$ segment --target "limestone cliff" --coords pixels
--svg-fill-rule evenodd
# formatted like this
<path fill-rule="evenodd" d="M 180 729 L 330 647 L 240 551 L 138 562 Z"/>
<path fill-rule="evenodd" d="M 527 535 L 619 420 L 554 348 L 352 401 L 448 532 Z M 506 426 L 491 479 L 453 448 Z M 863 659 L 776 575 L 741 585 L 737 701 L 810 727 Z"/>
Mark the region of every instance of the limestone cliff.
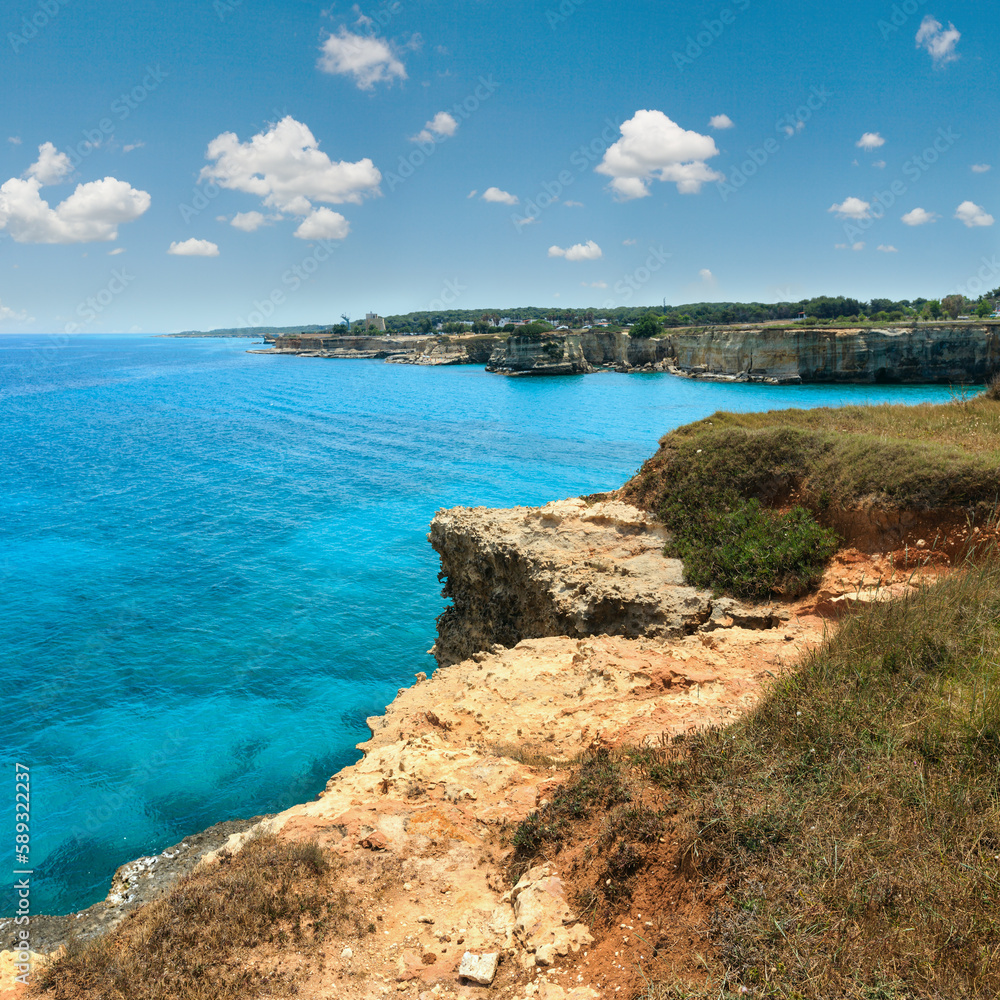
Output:
<path fill-rule="evenodd" d="M 265 351 L 251 351 L 247 353 L 277 353 L 321 358 L 383 360 L 387 362 L 434 366 L 464 364 L 486 364 L 499 338 L 489 335 L 421 336 L 294 334 L 273 338 L 274 347 Z"/>
<path fill-rule="evenodd" d="M 498 644 L 507 648 L 526 638 L 562 635 L 572 637 L 605 634 L 636 638 L 682 636 L 724 620 L 754 627 L 768 627 L 778 622 L 770 608 L 746 609 L 730 599 L 714 599 L 710 593 L 684 585 L 681 561 L 663 557 L 666 533 L 651 515 L 621 502 L 594 502 L 574 498 L 537 508 L 494 509 L 461 507 L 440 511 L 432 521 L 429 540 L 441 558 L 444 594 L 455 602 L 439 616 L 435 656 L 440 664 L 453 663 Z"/>
<path fill-rule="evenodd" d="M 598 331 L 547 334 L 538 339 L 513 336 L 497 344 L 486 368 L 491 371 L 509 375 L 580 374 L 607 368 L 626 372 L 663 371 L 695 378 L 783 383 L 812 382 L 846 382 L 981 383 L 1000 369 L 1000 325 L 956 322 L 878 329 L 777 326 L 695 328 L 676 329 L 658 338 L 632 338 L 629 334 Z"/>
<path fill-rule="evenodd" d="M 798 328 L 739 328 L 731 327 L 673 331 L 669 339 L 677 373 L 690 375 L 743 377 L 749 380 L 820 382 L 982 382 L 1000 369 L 1000 326 L 957 323 L 946 323 L 903 328 L 866 329 Z"/>

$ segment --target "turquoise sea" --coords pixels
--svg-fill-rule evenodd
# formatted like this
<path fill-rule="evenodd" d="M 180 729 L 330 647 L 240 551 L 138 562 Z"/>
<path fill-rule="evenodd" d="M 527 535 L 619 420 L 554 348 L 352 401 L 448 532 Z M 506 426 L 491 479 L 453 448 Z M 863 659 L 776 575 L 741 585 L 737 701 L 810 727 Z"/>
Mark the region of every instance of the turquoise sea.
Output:
<path fill-rule="evenodd" d="M 274 811 L 315 796 L 333 772 L 358 758 L 355 744 L 368 736 L 364 718 L 378 713 L 419 670 L 430 671 L 435 618 L 442 608 L 436 556 L 425 541 L 428 522 L 441 506 L 530 504 L 617 487 L 635 470 L 668 429 L 723 408 L 749 410 L 887 400 L 911 403 L 949 399 L 948 387 L 775 387 L 697 383 L 663 375 L 506 379 L 476 367 L 428 368 L 246 354 L 249 340 L 167 339 L 144 336 L 0 337 L 0 440 L 3 496 L 0 625 L 0 756 L 13 805 L 15 761 L 32 768 L 33 912 L 68 912 L 104 897 L 116 866 L 221 820 Z M 14 912 L 13 896 L 0 894 L 0 913 Z M 3 826 L 13 844 L 13 810 Z"/>

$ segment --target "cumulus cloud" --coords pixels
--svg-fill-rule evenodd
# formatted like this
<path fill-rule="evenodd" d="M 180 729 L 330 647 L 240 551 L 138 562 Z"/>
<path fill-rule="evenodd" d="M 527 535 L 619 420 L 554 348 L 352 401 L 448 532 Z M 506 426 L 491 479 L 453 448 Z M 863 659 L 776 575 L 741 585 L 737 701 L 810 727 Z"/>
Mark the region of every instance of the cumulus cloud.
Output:
<path fill-rule="evenodd" d="M 636 245 L 638 241 L 635 239 L 625 239 L 622 241 L 624 246 L 632 246 Z"/>
<path fill-rule="evenodd" d="M 859 241 L 852 244 L 840 243 L 835 244 L 835 249 L 859 251 L 863 250 L 866 244 L 862 241 Z"/>
<path fill-rule="evenodd" d="M 831 205 L 827 212 L 836 212 L 839 218 L 848 218 L 858 220 L 870 218 L 870 203 L 859 198 L 851 196 L 846 198 L 842 203 Z"/>
<path fill-rule="evenodd" d="M 959 58 L 955 48 L 962 34 L 949 22 L 948 29 L 944 30 L 942 24 L 929 14 L 923 18 L 915 37 L 916 47 L 925 49 L 931 56 L 935 66 L 944 65 Z"/>
<path fill-rule="evenodd" d="M 935 221 L 938 217 L 935 213 L 929 212 L 921 207 L 918 207 L 906 213 L 901 218 L 902 222 L 909 226 L 920 226 Z"/>
<path fill-rule="evenodd" d="M 892 245 L 880 244 L 876 249 L 879 251 L 887 253 L 894 253 L 898 252 L 897 248 Z"/>
<path fill-rule="evenodd" d="M 119 255 L 125 252 L 125 248 L 121 247 L 118 247 L 108 252 L 108 255 L 111 256 Z"/>
<path fill-rule="evenodd" d="M 862 136 L 856 143 L 857 147 L 870 151 L 880 147 L 885 144 L 885 140 L 878 132 L 865 132 Z"/>
<path fill-rule="evenodd" d="M 988 172 L 991 168 L 991 164 L 981 163 L 971 165 L 971 170 L 976 173 L 983 173 Z"/>
<path fill-rule="evenodd" d="M 150 207 L 151 199 L 147 192 L 134 189 L 126 182 L 110 177 L 78 185 L 73 193 L 54 208 L 40 196 L 42 181 L 35 175 L 25 179 L 11 178 L 0 187 L 0 229 L 6 229 L 17 243 L 68 244 L 116 240 L 119 225 L 136 219 Z"/>
<path fill-rule="evenodd" d="M 126 153 L 133 151 L 140 148 L 143 148 L 146 144 L 142 141 L 136 141 L 136 142 L 124 145 L 123 148 L 123 152 Z"/>
<path fill-rule="evenodd" d="M 7 141 L 15 145 L 21 145 L 22 141 L 21 137 L 17 136 L 10 136 Z"/>
<path fill-rule="evenodd" d="M 36 178 L 41 185 L 48 185 L 60 183 L 72 172 L 72 164 L 67 154 L 58 152 L 53 143 L 47 141 L 38 147 L 39 157 L 28 169 L 27 176 Z"/>
<path fill-rule="evenodd" d="M 709 284 L 713 284 L 716 279 L 710 269 L 706 268 L 699 269 L 699 276 L 704 283 Z"/>
<path fill-rule="evenodd" d="M 592 260 L 600 259 L 603 255 L 601 248 L 593 240 L 589 240 L 584 244 L 576 244 L 568 248 L 562 248 L 553 244 L 548 250 L 548 257 L 562 257 L 569 261 Z"/>
<path fill-rule="evenodd" d="M 717 130 L 722 130 L 734 127 L 734 124 L 728 115 L 722 114 L 711 116 L 709 123 L 710 127 Z"/>
<path fill-rule="evenodd" d="M 622 201 L 648 196 L 650 180 L 676 183 L 679 193 L 697 193 L 704 183 L 723 179 L 724 175 L 709 168 L 705 161 L 719 153 L 712 137 L 684 129 L 659 110 L 638 110 L 632 118 L 621 125 L 621 138 L 608 148 L 596 171 L 612 178 L 609 186 L 617 198 Z"/>
<path fill-rule="evenodd" d="M 432 119 L 425 123 L 423 130 L 411 138 L 411 141 L 423 143 L 434 142 L 454 135 L 458 127 L 458 121 L 449 113 L 441 110 Z"/>
<path fill-rule="evenodd" d="M 312 212 L 312 201 L 359 204 L 366 196 L 380 195 L 381 174 L 368 157 L 356 162 L 333 161 L 318 148 L 319 143 L 306 125 L 288 116 L 242 144 L 233 132 L 222 133 L 209 143 L 206 156 L 211 163 L 202 169 L 198 179 L 216 182 L 221 187 L 253 194 L 261 198 L 265 206 L 295 215 L 304 216 Z"/>
<path fill-rule="evenodd" d="M 385 82 L 391 84 L 394 79 L 405 80 L 407 76 L 405 67 L 386 41 L 373 35 L 355 35 L 342 25 L 337 34 L 327 37 L 321 47 L 321 54 L 316 66 L 322 71 L 329 74 L 350 76 L 361 90 L 371 90 L 376 83 Z"/>
<path fill-rule="evenodd" d="M 992 226 L 995 220 L 993 216 L 989 214 L 980 206 L 966 199 L 957 208 L 954 217 L 970 228 Z"/>
<path fill-rule="evenodd" d="M 872 163 L 872 167 L 879 169 L 884 169 L 887 164 L 885 160 L 877 160 Z"/>
<path fill-rule="evenodd" d="M 604 289 L 608 287 L 607 282 L 603 281 L 585 282 L 581 282 L 581 287 L 588 287 L 598 289 Z"/>
<path fill-rule="evenodd" d="M 16 311 L 5 305 L 0 302 L 0 322 L 7 321 L 24 321 L 29 319 L 25 311 Z"/>
<path fill-rule="evenodd" d="M 254 232 L 259 228 L 267 221 L 265 216 L 261 213 L 256 211 L 237 213 L 230 221 L 230 225 L 245 232 Z"/>
<path fill-rule="evenodd" d="M 480 199 L 489 202 L 511 205 L 519 204 L 519 199 L 514 195 L 495 186 L 491 186 L 482 195 Z"/>
<path fill-rule="evenodd" d="M 567 200 L 563 203 L 565 207 L 584 207 L 583 203 L 578 201 L 571 200 Z"/>
<path fill-rule="evenodd" d="M 468 198 L 466 199 L 471 199 L 475 197 L 478 192 L 478 189 L 472 189 L 466 197 Z"/>
<path fill-rule="evenodd" d="M 168 254 L 182 256 L 195 256 L 214 257 L 219 255 L 219 247 L 214 243 L 204 239 L 191 238 L 180 242 L 175 241 L 171 243 L 167 251 Z"/>
<path fill-rule="evenodd" d="M 350 230 L 350 224 L 343 215 L 325 207 L 320 207 L 307 216 L 295 231 L 293 235 L 301 239 L 345 239 Z"/>

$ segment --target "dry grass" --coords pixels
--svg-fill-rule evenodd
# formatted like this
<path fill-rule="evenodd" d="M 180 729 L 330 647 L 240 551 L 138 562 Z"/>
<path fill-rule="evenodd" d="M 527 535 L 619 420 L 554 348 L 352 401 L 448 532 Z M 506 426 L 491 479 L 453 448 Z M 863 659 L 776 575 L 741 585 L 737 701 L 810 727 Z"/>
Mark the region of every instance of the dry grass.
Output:
<path fill-rule="evenodd" d="M 711 731 L 678 748 L 648 755 L 647 772 L 661 787 L 683 797 L 678 825 L 678 862 L 688 878 L 708 887 L 726 880 L 728 905 L 714 913 L 715 986 L 701 996 L 751 995 L 816 1000 L 827 997 L 925 999 L 1000 996 L 1000 565 L 996 561 L 968 570 L 917 595 L 860 612 L 796 674 L 783 679 L 750 717 L 728 729 Z"/>
<path fill-rule="evenodd" d="M 290 995 L 295 991 L 296 971 L 288 968 L 291 955 L 312 956 L 329 931 L 361 935 L 372 930 L 355 899 L 338 884 L 338 874 L 315 843 L 287 843 L 266 835 L 251 840 L 237 855 L 221 857 L 218 865 L 192 873 L 162 898 L 132 913 L 116 931 L 76 949 L 43 971 L 36 994 L 60 1000 L 242 1000 L 262 995 Z"/>
<path fill-rule="evenodd" d="M 740 414 L 722 412 L 672 431 L 661 440 L 659 450 L 621 490 L 622 499 L 656 512 L 671 496 L 676 482 L 689 485 L 727 483 L 744 496 L 767 501 L 783 498 L 795 490 L 814 510 L 829 505 L 924 509 L 995 504 L 1000 488 L 1000 389 L 992 386 L 984 393 L 945 404 L 857 406 Z"/>

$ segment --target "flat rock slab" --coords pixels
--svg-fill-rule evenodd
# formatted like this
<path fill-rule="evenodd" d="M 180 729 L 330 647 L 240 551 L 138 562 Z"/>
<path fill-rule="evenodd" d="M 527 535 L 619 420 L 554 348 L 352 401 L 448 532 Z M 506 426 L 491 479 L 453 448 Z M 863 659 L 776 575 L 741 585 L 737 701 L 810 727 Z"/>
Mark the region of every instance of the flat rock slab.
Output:
<path fill-rule="evenodd" d="M 494 952 L 482 954 L 477 954 L 467 951 L 463 955 L 459 969 L 459 976 L 482 985 L 491 985 L 496 974 L 499 961 L 499 952 Z"/>

